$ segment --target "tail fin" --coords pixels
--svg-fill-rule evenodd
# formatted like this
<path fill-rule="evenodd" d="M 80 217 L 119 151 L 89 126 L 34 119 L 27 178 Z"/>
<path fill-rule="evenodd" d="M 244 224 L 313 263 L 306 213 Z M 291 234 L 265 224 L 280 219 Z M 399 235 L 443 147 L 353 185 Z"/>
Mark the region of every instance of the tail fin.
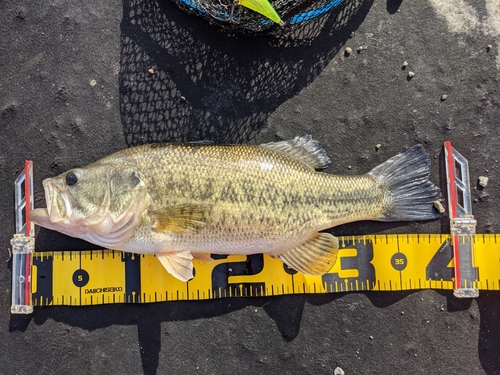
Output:
<path fill-rule="evenodd" d="M 385 221 L 403 221 L 426 220 L 438 218 L 442 216 L 434 206 L 434 202 L 438 201 L 442 202 L 443 198 L 439 188 L 429 181 L 430 169 L 430 161 L 426 152 L 421 145 L 416 145 L 405 152 L 395 156 L 373 169 L 369 174 L 373 176 L 383 188 L 390 192 L 385 203 L 386 209 L 384 215 L 376 220 Z"/>

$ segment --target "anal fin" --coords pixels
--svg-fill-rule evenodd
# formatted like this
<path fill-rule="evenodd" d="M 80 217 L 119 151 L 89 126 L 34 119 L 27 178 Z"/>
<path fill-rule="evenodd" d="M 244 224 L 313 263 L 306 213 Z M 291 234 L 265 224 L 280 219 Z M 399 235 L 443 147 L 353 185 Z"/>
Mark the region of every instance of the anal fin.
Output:
<path fill-rule="evenodd" d="M 206 262 L 210 262 L 214 260 L 214 259 L 210 257 L 210 254 L 200 253 L 192 253 L 193 258 L 200 261 Z"/>
<path fill-rule="evenodd" d="M 292 268 L 304 274 L 315 276 L 322 275 L 329 271 L 333 267 L 336 262 L 339 250 L 338 239 L 329 233 L 318 233 L 304 243 L 288 251 L 277 256 L 277 258 Z"/>
<path fill-rule="evenodd" d="M 167 271 L 168 272 L 181 281 L 185 282 L 193 278 L 193 265 L 192 261 L 193 257 L 189 251 L 170 251 L 172 252 L 157 253 L 156 256 Z"/>

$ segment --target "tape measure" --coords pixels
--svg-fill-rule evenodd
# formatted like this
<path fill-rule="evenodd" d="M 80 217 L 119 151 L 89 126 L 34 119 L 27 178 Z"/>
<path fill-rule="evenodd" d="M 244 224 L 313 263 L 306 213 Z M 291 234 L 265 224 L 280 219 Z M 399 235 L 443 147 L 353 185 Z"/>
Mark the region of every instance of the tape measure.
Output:
<path fill-rule="evenodd" d="M 91 305 L 117 303 L 143 303 L 184 300 L 202 300 L 229 297 L 270 296 L 292 294 L 309 294 L 363 291 L 397 291 L 417 289 L 450 289 L 458 297 L 476 297 L 479 290 L 500 290 L 500 245 L 495 234 L 475 234 L 475 223 L 471 211 L 467 161 L 447 142 L 445 146 L 445 157 L 447 161 L 448 191 L 450 211 L 451 234 L 413 234 L 352 236 L 339 238 L 340 251 L 336 264 L 327 274 L 320 276 L 306 276 L 288 267 L 278 260 L 264 254 L 249 255 L 210 255 L 214 260 L 210 262 L 194 260 L 195 277 L 187 282 L 182 282 L 167 273 L 154 255 L 141 255 L 107 250 L 34 252 L 34 229 L 28 218 L 29 209 L 33 209 L 32 190 L 32 162 L 27 162 L 23 173 L 16 181 L 16 218 L 17 233 L 11 241 L 13 248 L 13 292 L 12 313 L 31 313 L 34 306 L 69 305 Z"/>
<path fill-rule="evenodd" d="M 195 277 L 187 282 L 182 282 L 167 273 L 154 255 L 140 255 L 110 250 L 44 252 L 34 254 L 32 273 L 32 305 L 37 306 L 60 305 L 88 305 L 118 303 L 140 303 L 185 300 L 202 300 L 229 297 L 272 296 L 290 294 L 328 293 L 362 291 L 396 291 L 416 289 L 454 289 L 453 249 L 450 236 L 435 234 L 414 234 L 410 235 L 380 235 L 339 238 L 340 245 L 339 258 L 332 270 L 323 276 L 307 276 L 290 269 L 280 261 L 264 254 L 245 256 L 215 256 L 212 262 L 194 261 Z M 462 280 L 468 288 L 500 290 L 500 243 L 494 234 L 475 235 L 475 272 L 481 276 L 478 280 Z"/>

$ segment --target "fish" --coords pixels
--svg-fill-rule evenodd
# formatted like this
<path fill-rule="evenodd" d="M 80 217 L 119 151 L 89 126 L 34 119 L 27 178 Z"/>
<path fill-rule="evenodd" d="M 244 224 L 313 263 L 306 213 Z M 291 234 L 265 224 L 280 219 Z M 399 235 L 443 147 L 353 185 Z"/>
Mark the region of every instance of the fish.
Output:
<path fill-rule="evenodd" d="M 334 175 L 323 171 L 332 162 L 322 147 L 309 135 L 288 140 L 258 145 L 223 145 L 199 143 L 162 143 L 137 146 L 122 150 L 86 166 L 73 169 L 43 181 L 47 208 L 32 209 L 29 220 L 40 226 L 82 239 L 105 248 L 140 254 L 154 254 L 168 272 L 183 282 L 193 278 L 193 258 L 211 261 L 209 254 L 249 254 L 265 253 L 280 260 L 290 267 L 306 275 L 322 275 L 331 270 L 337 260 L 339 249 L 338 239 L 325 230 L 341 224 L 360 220 L 397 221 L 431 220 L 442 217 L 433 204 L 442 200 L 440 189 L 430 181 L 430 160 L 422 145 L 417 145 L 395 156 L 363 175 Z"/>

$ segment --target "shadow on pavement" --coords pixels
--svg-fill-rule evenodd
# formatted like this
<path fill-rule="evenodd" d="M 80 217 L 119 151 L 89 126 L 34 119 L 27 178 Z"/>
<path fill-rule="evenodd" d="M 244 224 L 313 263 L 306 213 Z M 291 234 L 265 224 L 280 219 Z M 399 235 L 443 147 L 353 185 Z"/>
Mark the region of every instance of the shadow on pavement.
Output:
<path fill-rule="evenodd" d="M 284 102 L 297 94 L 317 77 L 364 20 L 373 1 L 348 0 L 324 16 L 295 27 L 275 30 L 274 34 L 253 36 L 233 35 L 197 17 L 186 14 L 170 1 L 150 2 L 130 0 L 124 2 L 121 27 L 120 106 L 124 135 L 129 146 L 152 142 L 173 141 L 211 140 L 221 143 L 235 143 L 248 142 L 258 130 L 263 128 L 269 115 Z"/>

